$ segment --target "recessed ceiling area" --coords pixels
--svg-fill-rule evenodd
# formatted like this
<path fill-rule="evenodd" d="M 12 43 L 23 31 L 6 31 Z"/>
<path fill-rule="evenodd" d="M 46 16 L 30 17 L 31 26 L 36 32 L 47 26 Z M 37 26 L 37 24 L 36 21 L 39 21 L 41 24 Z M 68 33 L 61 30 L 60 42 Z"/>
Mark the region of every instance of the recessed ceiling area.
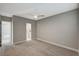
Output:
<path fill-rule="evenodd" d="M 44 18 L 55 15 L 61 13 L 65 12 L 79 8 L 77 7 L 77 3 L 0 3 L 0 15 L 9 16 L 7 17 L 12 17 L 14 15 L 23 17 L 28 18 L 34 20 L 39 20 L 43 18 Z"/>

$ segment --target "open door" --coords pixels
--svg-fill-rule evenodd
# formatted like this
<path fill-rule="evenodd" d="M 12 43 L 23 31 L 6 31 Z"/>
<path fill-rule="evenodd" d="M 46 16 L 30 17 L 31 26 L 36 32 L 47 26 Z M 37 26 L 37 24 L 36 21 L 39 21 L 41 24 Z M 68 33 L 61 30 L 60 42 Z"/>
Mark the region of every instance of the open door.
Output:
<path fill-rule="evenodd" d="M 31 35 L 31 23 L 26 23 L 26 41 L 28 41 L 32 40 Z"/>

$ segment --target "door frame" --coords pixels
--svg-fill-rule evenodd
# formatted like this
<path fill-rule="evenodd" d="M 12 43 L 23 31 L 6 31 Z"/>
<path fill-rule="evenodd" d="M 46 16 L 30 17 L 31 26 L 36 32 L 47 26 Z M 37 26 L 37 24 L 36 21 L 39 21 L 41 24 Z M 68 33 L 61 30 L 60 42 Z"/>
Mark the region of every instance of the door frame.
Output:
<path fill-rule="evenodd" d="M 10 22 L 11 24 L 11 43 L 13 46 L 13 22 L 12 21 L 8 21 L 2 20 L 1 23 L 1 42 L 2 40 L 2 22 Z M 2 42 L 1 43 L 2 45 Z"/>
<path fill-rule="evenodd" d="M 25 33 L 26 33 L 26 41 L 29 41 L 32 40 L 32 24 L 31 23 L 26 23 L 26 32 Z M 29 31 L 27 28 L 27 25 L 29 25 L 30 24 L 30 33 L 29 32 L 27 33 L 27 31 Z M 30 34 L 30 39 L 27 39 L 27 35 L 29 36 L 29 34 Z M 29 33 L 29 34 L 28 34 Z"/>

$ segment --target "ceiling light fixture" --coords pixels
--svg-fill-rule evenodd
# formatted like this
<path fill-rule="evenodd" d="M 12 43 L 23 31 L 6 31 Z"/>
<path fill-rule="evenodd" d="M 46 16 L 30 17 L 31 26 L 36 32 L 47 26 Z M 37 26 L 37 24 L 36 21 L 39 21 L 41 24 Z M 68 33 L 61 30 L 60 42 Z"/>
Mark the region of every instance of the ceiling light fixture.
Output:
<path fill-rule="evenodd" d="M 37 20 L 38 18 L 38 16 L 36 15 L 34 15 L 34 19 Z"/>
<path fill-rule="evenodd" d="M 39 17 L 35 15 L 34 18 L 37 19 Z"/>
<path fill-rule="evenodd" d="M 41 18 L 45 16 L 46 15 L 34 15 L 34 19 L 37 20 L 39 18 Z"/>

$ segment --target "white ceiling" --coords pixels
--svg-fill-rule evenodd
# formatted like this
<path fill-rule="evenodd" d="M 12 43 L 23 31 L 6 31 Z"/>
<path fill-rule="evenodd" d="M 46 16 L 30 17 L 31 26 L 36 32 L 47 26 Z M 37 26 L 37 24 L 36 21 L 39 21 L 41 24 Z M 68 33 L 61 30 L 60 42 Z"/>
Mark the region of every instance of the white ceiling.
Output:
<path fill-rule="evenodd" d="M 27 18 L 35 20 L 38 20 L 46 17 L 55 15 L 61 13 L 69 11 L 77 8 L 77 4 L 73 3 L 0 3 L 0 14 L 6 16 L 12 17 L 12 15 L 15 15 Z M 37 19 L 35 19 L 34 16 L 38 16 L 40 17 Z M 45 16 L 41 17 L 38 15 L 43 15 Z"/>

